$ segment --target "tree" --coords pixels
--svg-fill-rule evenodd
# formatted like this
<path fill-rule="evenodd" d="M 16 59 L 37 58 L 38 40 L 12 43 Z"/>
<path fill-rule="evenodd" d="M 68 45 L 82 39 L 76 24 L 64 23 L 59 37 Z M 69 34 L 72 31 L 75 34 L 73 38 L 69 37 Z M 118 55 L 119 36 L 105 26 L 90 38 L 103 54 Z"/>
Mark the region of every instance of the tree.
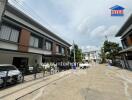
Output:
<path fill-rule="evenodd" d="M 105 41 L 102 48 L 101 49 L 101 57 L 104 63 L 106 59 L 110 59 L 114 62 L 116 56 L 122 48 L 120 47 L 118 43 L 107 41 Z"/>
<path fill-rule="evenodd" d="M 99 55 L 102 60 L 101 59 L 101 63 L 105 63 L 106 61 L 106 57 L 104 52 L 104 48 L 102 46 L 101 51 L 101 53 Z"/>
<path fill-rule="evenodd" d="M 74 49 L 75 47 L 75 58 L 76 62 L 81 62 L 82 60 L 82 51 L 79 47 L 78 49 L 78 45 L 75 44 L 74 47 L 73 49 L 72 47 L 70 57 L 71 58 L 70 61 L 73 62 L 74 62 Z"/>

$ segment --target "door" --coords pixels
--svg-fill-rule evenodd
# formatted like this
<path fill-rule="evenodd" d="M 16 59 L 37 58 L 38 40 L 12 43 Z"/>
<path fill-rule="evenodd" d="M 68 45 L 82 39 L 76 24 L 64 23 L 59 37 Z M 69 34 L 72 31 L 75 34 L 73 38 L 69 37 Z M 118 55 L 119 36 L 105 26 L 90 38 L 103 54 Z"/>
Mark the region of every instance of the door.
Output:
<path fill-rule="evenodd" d="M 28 68 L 28 58 L 24 57 L 14 57 L 13 60 L 13 65 L 15 65 L 20 71 L 25 72 Z"/>

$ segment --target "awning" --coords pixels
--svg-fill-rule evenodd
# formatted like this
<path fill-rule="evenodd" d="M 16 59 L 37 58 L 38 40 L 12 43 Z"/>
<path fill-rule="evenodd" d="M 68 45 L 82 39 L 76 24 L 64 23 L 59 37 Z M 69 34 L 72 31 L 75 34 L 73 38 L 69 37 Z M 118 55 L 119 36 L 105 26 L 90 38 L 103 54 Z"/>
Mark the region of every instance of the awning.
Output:
<path fill-rule="evenodd" d="M 120 53 L 123 53 L 132 52 L 132 46 L 131 46 L 127 48 L 122 50 L 123 51 L 118 52 Z"/>

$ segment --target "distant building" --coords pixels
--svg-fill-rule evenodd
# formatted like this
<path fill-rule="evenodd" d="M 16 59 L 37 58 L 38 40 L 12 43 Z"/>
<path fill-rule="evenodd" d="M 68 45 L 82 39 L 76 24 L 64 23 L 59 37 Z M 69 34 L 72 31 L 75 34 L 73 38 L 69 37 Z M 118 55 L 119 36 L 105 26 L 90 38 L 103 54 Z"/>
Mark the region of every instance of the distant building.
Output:
<path fill-rule="evenodd" d="M 118 5 L 117 5 L 115 6 L 114 6 L 110 8 L 111 10 L 111 16 L 123 16 L 124 14 L 124 8 Z"/>
<path fill-rule="evenodd" d="M 99 62 L 100 58 L 99 55 L 99 51 L 97 50 L 93 51 L 85 52 L 83 54 L 84 56 L 83 61 L 93 62 L 94 61 Z"/>
<path fill-rule="evenodd" d="M 123 67 L 130 69 L 132 69 L 132 15 L 130 15 L 130 16 L 126 22 L 124 24 L 116 35 L 116 37 L 121 37 L 122 47 L 123 45 L 123 49 L 124 50 L 120 51 L 121 59 L 121 63 Z"/>
<path fill-rule="evenodd" d="M 67 42 L 37 22 L 28 16 L 24 13 L 17 9 L 17 8 L 6 2 L 5 1 L 7 0 L 1 0 L 0 3 L 0 47 L 0 64 L 4 63 L 7 64 L 12 64 L 17 66 L 18 68 L 22 66 L 34 66 L 35 62 L 37 61 L 38 64 L 41 64 L 43 62 L 53 62 L 68 61 L 70 52 L 70 48 L 68 47 L 72 46 Z"/>

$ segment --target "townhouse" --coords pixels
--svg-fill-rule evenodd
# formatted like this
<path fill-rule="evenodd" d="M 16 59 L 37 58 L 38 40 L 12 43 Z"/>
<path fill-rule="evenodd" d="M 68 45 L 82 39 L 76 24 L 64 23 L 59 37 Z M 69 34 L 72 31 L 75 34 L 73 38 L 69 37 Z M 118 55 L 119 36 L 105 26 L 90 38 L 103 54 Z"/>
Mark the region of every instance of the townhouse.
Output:
<path fill-rule="evenodd" d="M 15 65 L 19 68 L 20 67 L 29 66 L 33 66 L 36 62 L 39 64 L 41 64 L 43 62 L 55 62 L 68 61 L 70 52 L 69 46 L 70 47 L 71 45 L 67 42 L 40 24 L 15 7 L 10 4 L 5 0 L 1 0 L 0 3 L 0 64 L 11 64 Z"/>
<path fill-rule="evenodd" d="M 92 62 L 94 61 L 99 62 L 100 61 L 99 52 L 101 51 L 97 50 L 93 50 L 93 51 L 84 52 L 83 54 L 84 56 L 83 61 L 87 61 Z"/>
<path fill-rule="evenodd" d="M 120 51 L 121 59 L 121 63 L 124 68 L 132 69 L 132 15 L 130 15 L 130 16 L 126 22 L 124 24 L 116 35 L 116 37 L 121 37 L 121 41 L 123 48 L 123 49 L 124 50 Z"/>

